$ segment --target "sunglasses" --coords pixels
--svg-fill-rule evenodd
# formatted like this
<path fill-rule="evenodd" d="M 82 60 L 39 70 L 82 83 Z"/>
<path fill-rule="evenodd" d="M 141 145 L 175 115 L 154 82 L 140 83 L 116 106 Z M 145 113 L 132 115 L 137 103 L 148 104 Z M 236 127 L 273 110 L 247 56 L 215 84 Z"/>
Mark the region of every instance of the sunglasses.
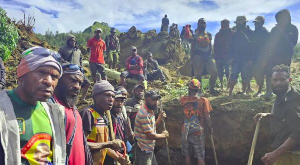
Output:
<path fill-rule="evenodd" d="M 83 68 L 75 64 L 66 64 L 68 65 L 63 65 L 62 67 L 64 71 L 70 71 L 74 72 L 79 71 L 83 73 L 84 73 L 84 72 Z"/>
<path fill-rule="evenodd" d="M 57 61 L 61 63 L 61 55 L 57 52 L 51 50 L 43 47 L 34 47 L 32 48 L 31 48 L 22 53 L 22 57 L 24 57 L 28 55 L 32 54 L 45 57 L 51 56 Z"/>

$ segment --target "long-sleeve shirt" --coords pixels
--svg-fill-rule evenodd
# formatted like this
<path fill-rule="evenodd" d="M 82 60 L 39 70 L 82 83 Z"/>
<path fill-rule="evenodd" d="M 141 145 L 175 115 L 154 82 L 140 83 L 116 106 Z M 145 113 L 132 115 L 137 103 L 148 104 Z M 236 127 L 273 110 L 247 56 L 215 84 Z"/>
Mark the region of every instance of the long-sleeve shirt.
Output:
<path fill-rule="evenodd" d="M 140 55 L 134 55 L 136 56 L 131 56 L 126 59 L 126 68 L 128 72 L 135 75 L 139 74 L 143 74 L 143 61 L 142 57 L 138 56 Z M 135 65 L 139 66 L 139 69 L 132 69 L 131 70 L 130 65 Z"/>

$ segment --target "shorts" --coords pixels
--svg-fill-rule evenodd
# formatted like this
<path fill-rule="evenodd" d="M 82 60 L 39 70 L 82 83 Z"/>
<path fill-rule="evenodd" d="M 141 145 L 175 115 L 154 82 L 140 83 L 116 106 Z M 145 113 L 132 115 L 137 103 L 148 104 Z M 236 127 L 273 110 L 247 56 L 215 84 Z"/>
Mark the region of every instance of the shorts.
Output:
<path fill-rule="evenodd" d="M 145 80 L 145 78 L 143 74 L 132 74 L 127 71 L 123 71 L 125 72 L 122 72 L 120 76 L 126 78 L 133 78 L 137 80 Z"/>
<path fill-rule="evenodd" d="M 182 154 L 185 156 L 189 156 L 193 154 L 195 158 L 197 158 L 199 160 L 204 160 L 205 158 L 205 148 L 204 135 L 203 133 L 199 136 L 200 135 L 195 135 L 191 134 L 193 135 L 189 134 L 186 141 L 184 136 L 182 136 Z"/>
<path fill-rule="evenodd" d="M 230 78 L 232 80 L 237 80 L 240 72 L 241 74 L 242 81 L 248 82 L 249 81 L 250 81 L 252 68 L 251 67 L 248 63 L 249 62 L 235 62 L 232 64 L 232 68 Z"/>
<path fill-rule="evenodd" d="M 205 57 L 201 55 L 194 55 L 192 58 L 193 68 L 195 77 L 200 80 L 202 77 L 204 69 L 206 70 L 211 77 L 211 78 L 216 79 L 218 74 L 217 71 L 216 65 L 211 56 Z"/>
<path fill-rule="evenodd" d="M 91 62 L 89 63 L 90 67 L 91 75 L 93 77 L 95 77 L 97 72 L 99 72 L 101 75 L 101 77 L 106 75 L 105 71 L 104 64 L 97 63 Z"/>

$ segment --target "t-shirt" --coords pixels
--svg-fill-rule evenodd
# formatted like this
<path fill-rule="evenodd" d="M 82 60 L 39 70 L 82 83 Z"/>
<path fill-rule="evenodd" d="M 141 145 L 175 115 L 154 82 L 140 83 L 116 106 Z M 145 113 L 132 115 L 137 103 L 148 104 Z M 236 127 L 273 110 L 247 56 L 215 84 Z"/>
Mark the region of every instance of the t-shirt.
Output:
<path fill-rule="evenodd" d="M 213 110 L 212 109 L 211 105 L 208 99 L 203 97 L 200 98 L 195 96 L 182 96 L 180 100 L 180 104 L 183 106 L 184 110 L 185 118 L 191 118 L 192 116 L 203 117 L 203 112 L 206 114 Z M 203 121 L 201 121 L 201 125 L 203 125 Z"/>
<path fill-rule="evenodd" d="M 109 121 L 105 114 L 101 115 L 96 111 L 94 106 L 93 106 L 83 109 L 80 113 L 83 123 L 83 128 L 85 132 L 89 132 L 88 136 L 87 137 L 88 142 L 107 142 L 110 140 L 109 133 Z M 107 153 L 107 149 L 103 149 L 101 150 L 100 151 L 100 164 L 104 164 L 105 158 Z"/>
<path fill-rule="evenodd" d="M 50 121 L 48 116 L 44 108 L 38 100 L 37 105 L 32 105 L 24 102 L 19 98 L 13 90 L 8 91 L 8 96 L 10 97 L 14 110 L 19 127 L 20 138 L 21 158 L 21 163 L 25 165 L 42 164 L 52 164 L 53 156 L 52 138 L 53 134 Z"/>
<path fill-rule="evenodd" d="M 75 125 L 75 120 L 74 111 L 76 116 L 77 121 L 75 134 L 70 153 L 68 164 L 70 165 L 81 164 L 85 164 L 85 153 L 83 135 L 82 120 L 78 111 L 72 107 L 70 108 L 67 106 L 56 97 L 55 98 L 55 99 L 57 102 L 65 107 L 66 123 L 66 137 L 67 143 L 68 143 L 72 135 L 73 130 Z"/>
<path fill-rule="evenodd" d="M 98 63 L 103 64 L 105 64 L 103 53 L 103 51 L 106 51 L 106 46 L 105 42 L 101 39 L 99 39 L 99 40 L 94 37 L 90 39 L 89 39 L 87 43 L 87 47 L 90 48 L 91 55 L 90 56 L 90 62 Z"/>
<path fill-rule="evenodd" d="M 154 150 L 155 142 L 155 140 L 152 140 L 147 137 L 147 133 L 151 133 L 150 132 L 156 133 L 155 116 L 153 111 L 149 109 L 148 108 L 145 104 L 138 112 L 136 116 L 135 121 L 134 133 L 137 140 L 137 143 L 141 150 L 143 151 L 150 152 Z"/>

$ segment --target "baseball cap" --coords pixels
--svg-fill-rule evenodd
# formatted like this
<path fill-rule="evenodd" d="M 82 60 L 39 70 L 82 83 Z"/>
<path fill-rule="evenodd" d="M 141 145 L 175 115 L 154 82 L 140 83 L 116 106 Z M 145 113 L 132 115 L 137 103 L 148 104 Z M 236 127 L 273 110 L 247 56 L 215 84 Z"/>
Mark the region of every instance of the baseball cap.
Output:
<path fill-rule="evenodd" d="M 161 97 L 156 91 L 150 90 L 151 91 L 147 91 L 144 96 L 144 98 L 152 97 L 150 98 L 154 99 L 161 99 Z"/>
<path fill-rule="evenodd" d="M 112 32 L 116 33 L 116 29 L 115 28 L 111 28 L 110 32 Z"/>
<path fill-rule="evenodd" d="M 132 45 L 131 50 L 137 50 L 137 49 L 134 45 L 133 47 Z"/>
<path fill-rule="evenodd" d="M 200 84 L 199 80 L 195 79 L 192 79 L 189 84 L 188 87 L 191 89 L 200 89 L 201 84 Z"/>
<path fill-rule="evenodd" d="M 116 92 L 115 90 L 115 98 L 125 98 L 123 99 L 127 98 L 124 96 L 122 91 L 121 90 L 117 90 Z"/>
<path fill-rule="evenodd" d="M 101 33 L 102 31 L 102 29 L 100 28 L 96 28 L 94 32 L 100 31 Z"/>
<path fill-rule="evenodd" d="M 233 23 L 243 23 L 248 21 L 245 16 L 237 16 L 236 21 Z"/>
<path fill-rule="evenodd" d="M 221 23 L 225 23 L 229 24 L 231 22 L 227 19 L 223 19 L 221 22 Z"/>
<path fill-rule="evenodd" d="M 134 86 L 133 91 L 138 88 L 140 87 L 141 88 L 144 90 L 145 90 L 145 88 L 142 84 L 138 84 Z"/>
<path fill-rule="evenodd" d="M 253 23 L 256 22 L 260 22 L 264 23 L 265 22 L 265 18 L 262 16 L 257 16 L 253 22 Z"/>

